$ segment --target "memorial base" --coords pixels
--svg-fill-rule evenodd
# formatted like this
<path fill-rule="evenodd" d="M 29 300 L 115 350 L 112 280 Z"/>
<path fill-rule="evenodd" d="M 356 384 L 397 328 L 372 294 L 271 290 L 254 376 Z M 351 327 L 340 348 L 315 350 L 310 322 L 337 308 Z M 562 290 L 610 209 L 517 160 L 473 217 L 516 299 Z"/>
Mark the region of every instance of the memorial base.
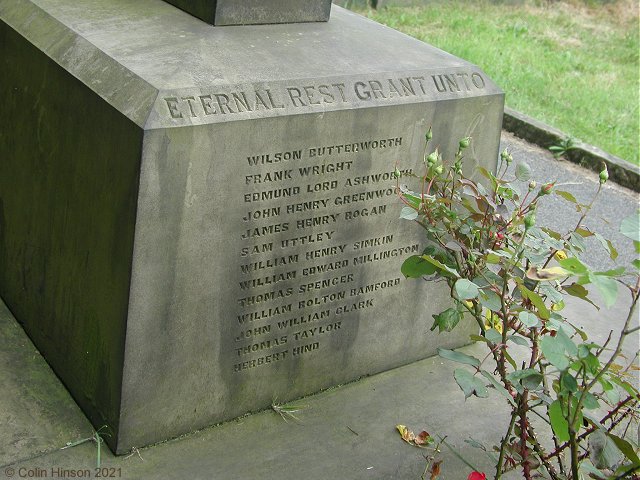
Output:
<path fill-rule="evenodd" d="M 212 27 L 166 3 L 155 0 L 120 1 L 0 0 L 0 90 L 5 101 L 0 126 L 0 294 L 96 428 L 108 425 L 107 443 L 118 453 L 175 436 L 298 397 L 433 355 L 438 346 L 453 348 L 467 342 L 472 324 L 446 335 L 430 332 L 432 316 L 450 306 L 445 284 L 403 279 L 399 268 L 405 258 L 421 252 L 425 245 L 418 226 L 400 218 L 394 169 L 421 173 L 425 131 L 432 126 L 434 141 L 446 159 L 454 155 L 460 137 L 473 137 L 464 168 L 496 167 L 504 95 L 478 67 L 335 6 L 330 22 L 246 27 Z"/>

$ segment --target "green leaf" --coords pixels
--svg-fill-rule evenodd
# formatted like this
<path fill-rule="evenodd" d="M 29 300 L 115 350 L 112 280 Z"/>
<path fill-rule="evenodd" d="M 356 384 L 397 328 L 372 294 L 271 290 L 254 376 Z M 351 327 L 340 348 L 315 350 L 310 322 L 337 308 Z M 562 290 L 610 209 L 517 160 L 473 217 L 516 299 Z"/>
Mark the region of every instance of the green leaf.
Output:
<path fill-rule="evenodd" d="M 478 166 L 477 169 L 480 174 L 491 181 L 492 187 L 492 191 L 496 191 L 498 184 L 496 177 L 484 167 Z M 476 186 L 481 187 L 481 183 Z"/>
<path fill-rule="evenodd" d="M 423 255 L 421 258 L 428 262 L 432 264 L 438 269 L 440 273 L 446 276 L 452 275 L 457 278 L 460 277 L 459 273 L 454 269 L 444 264 L 438 260 L 434 258 L 429 255 Z"/>
<path fill-rule="evenodd" d="M 477 297 L 479 293 L 479 287 L 474 283 L 464 278 L 460 278 L 462 279 L 458 279 L 454 285 L 454 289 L 458 299 L 462 300 L 466 300 L 473 299 Z"/>
<path fill-rule="evenodd" d="M 568 423 L 563 413 L 562 405 L 560 400 L 555 400 L 549 407 L 548 413 L 552 428 L 556 437 L 560 442 L 564 442 L 569 440 Z"/>
<path fill-rule="evenodd" d="M 578 276 L 586 274 L 588 272 L 588 268 L 578 259 L 574 257 L 570 257 L 559 261 L 560 266 L 573 274 Z"/>
<path fill-rule="evenodd" d="M 442 333 L 443 331 L 450 332 L 452 331 L 462 318 L 463 314 L 454 308 L 450 308 L 436 315 L 432 315 L 434 319 L 434 322 L 431 328 L 432 332 L 437 326 L 439 329 L 439 333 Z"/>
<path fill-rule="evenodd" d="M 547 335 L 542 338 L 540 342 L 540 346 L 543 353 L 547 360 L 559 370 L 563 371 L 569 367 L 569 360 L 565 353 L 565 349 L 563 343 L 558 338 Z"/>
<path fill-rule="evenodd" d="M 490 341 L 495 344 L 497 344 L 502 342 L 502 335 L 496 330 L 492 328 L 493 329 L 488 329 L 485 333 L 485 337 Z"/>
<path fill-rule="evenodd" d="M 561 387 L 563 392 L 572 393 L 577 392 L 578 386 L 576 379 L 568 372 L 564 372 L 560 378 Z"/>
<path fill-rule="evenodd" d="M 508 340 L 512 341 L 518 345 L 527 347 L 530 345 L 528 339 L 522 336 L 518 335 L 510 335 L 509 337 L 508 335 Z"/>
<path fill-rule="evenodd" d="M 515 174 L 516 178 L 521 181 L 524 182 L 528 181 L 531 177 L 531 168 L 526 162 L 521 162 L 516 165 L 516 169 Z"/>
<path fill-rule="evenodd" d="M 579 359 L 583 359 L 587 357 L 590 353 L 590 349 L 589 345 L 582 344 L 578 346 L 578 357 Z"/>
<path fill-rule="evenodd" d="M 510 393 L 505 389 L 503 385 L 500 384 L 490 372 L 481 369 L 481 374 L 488 380 L 493 387 L 495 389 L 507 399 L 512 406 L 516 405 L 514 400 Z"/>
<path fill-rule="evenodd" d="M 589 280 L 594 284 L 602 296 L 605 304 L 608 308 L 612 307 L 616 301 L 618 290 L 618 285 L 616 281 L 609 277 L 605 275 L 591 274 L 591 272 L 588 276 Z"/>
<path fill-rule="evenodd" d="M 640 460 L 633 447 L 628 441 L 613 434 L 607 431 L 607 436 L 611 439 L 619 450 L 621 452 L 632 462 L 634 466 L 640 466 Z"/>
<path fill-rule="evenodd" d="M 607 380 L 606 381 L 605 376 L 601 376 L 598 380 L 608 399 L 609 403 L 615 404 L 620 401 L 620 396 L 617 389 L 615 389 L 613 385 Z M 612 377 L 612 379 L 616 377 Z"/>
<path fill-rule="evenodd" d="M 529 311 L 521 311 L 518 315 L 519 320 L 528 327 L 534 327 L 538 326 L 540 322 L 537 316 L 533 313 Z"/>
<path fill-rule="evenodd" d="M 414 209 L 419 209 L 422 203 L 423 199 L 415 193 L 401 187 L 401 195 L 403 199 L 413 206 Z"/>
<path fill-rule="evenodd" d="M 635 268 L 640 270 L 640 259 L 637 259 L 632 261 L 632 264 Z"/>
<path fill-rule="evenodd" d="M 503 353 L 506 359 L 514 369 L 514 370 L 518 368 L 518 367 L 515 361 L 508 352 L 507 350 L 504 350 Z"/>
<path fill-rule="evenodd" d="M 569 245 L 573 247 L 576 250 L 580 252 L 584 252 L 586 249 L 586 245 L 582 236 L 574 232 L 572 232 L 569 237 Z"/>
<path fill-rule="evenodd" d="M 609 477 L 605 475 L 599 470 L 589 463 L 585 461 L 580 463 L 579 473 L 581 479 L 591 478 L 603 480 L 607 480 Z"/>
<path fill-rule="evenodd" d="M 487 264 L 499 264 L 500 262 L 500 256 L 499 256 L 494 253 L 488 253 L 485 259 Z"/>
<path fill-rule="evenodd" d="M 553 399 L 542 391 L 542 390 L 534 392 L 534 396 L 541 400 L 545 405 L 549 406 L 553 401 Z"/>
<path fill-rule="evenodd" d="M 570 337 L 566 334 L 564 330 L 559 329 L 556 334 L 556 339 L 561 342 L 565 350 L 569 355 L 574 356 L 578 355 L 578 349 L 576 345 Z"/>
<path fill-rule="evenodd" d="M 439 348 L 437 350 L 440 357 L 456 362 L 471 365 L 476 367 L 480 366 L 480 362 L 477 358 L 460 352 Z"/>
<path fill-rule="evenodd" d="M 591 410 L 599 408 L 599 404 L 598 399 L 594 395 L 589 392 L 584 392 L 583 395 L 583 404 L 586 409 Z"/>
<path fill-rule="evenodd" d="M 412 207 L 408 206 L 404 206 L 401 210 L 400 214 L 400 218 L 410 220 L 414 220 L 418 218 L 418 211 Z"/>
<path fill-rule="evenodd" d="M 620 227 L 620 232 L 627 237 L 637 242 L 640 242 L 640 224 L 638 212 L 622 220 Z"/>
<path fill-rule="evenodd" d="M 638 389 L 633 386 L 628 382 L 623 380 L 615 375 L 614 375 L 610 377 L 610 378 L 612 382 L 618 385 L 626 391 L 630 396 L 634 397 L 638 397 L 639 395 Z"/>
<path fill-rule="evenodd" d="M 539 289 L 540 293 L 546 295 L 548 300 L 554 303 L 557 303 L 562 301 L 564 297 L 562 293 L 549 283 L 539 284 Z"/>
<path fill-rule="evenodd" d="M 599 369 L 600 367 L 600 362 L 598 358 L 598 357 L 591 353 L 589 353 L 586 357 L 582 359 L 582 361 L 585 365 L 589 372 L 595 375 Z"/>
<path fill-rule="evenodd" d="M 606 390 L 605 393 L 608 399 L 611 404 L 616 404 L 621 401 L 620 400 L 620 394 L 618 390 L 616 389 L 612 389 L 610 390 Z"/>
<path fill-rule="evenodd" d="M 496 312 L 500 310 L 502 306 L 500 297 L 494 292 L 490 290 L 484 291 L 486 290 L 480 290 L 479 295 L 479 300 L 482 305 L 488 309 Z"/>
<path fill-rule="evenodd" d="M 542 382 L 543 378 L 542 374 L 538 371 L 534 369 L 529 368 L 527 369 L 517 370 L 507 375 L 507 379 L 508 379 L 513 383 L 519 383 L 525 388 L 531 390 L 535 389 L 538 385 Z"/>
<path fill-rule="evenodd" d="M 624 274 L 626 270 L 623 266 L 617 268 L 604 271 L 602 271 L 594 272 L 595 275 L 598 275 L 610 277 L 618 277 Z"/>
<path fill-rule="evenodd" d="M 607 435 L 605 430 L 597 429 L 589 437 L 588 442 L 589 458 L 595 467 L 601 469 L 610 469 L 620 461 L 621 453 L 611 438 Z"/>
<path fill-rule="evenodd" d="M 414 255 L 407 258 L 403 263 L 401 267 L 401 273 L 408 278 L 419 278 L 436 273 L 436 269 L 433 264 L 424 260 L 421 256 Z"/>
<path fill-rule="evenodd" d="M 589 293 L 587 289 L 581 285 L 576 283 L 573 283 L 569 286 L 564 286 L 563 289 L 570 295 L 580 298 L 585 298 L 588 294 Z"/>
<path fill-rule="evenodd" d="M 456 369 L 454 372 L 454 377 L 456 381 L 465 394 L 465 399 L 473 395 L 483 398 L 488 397 L 488 390 L 482 381 L 474 376 L 467 369 Z"/>
<path fill-rule="evenodd" d="M 593 236 L 594 234 L 590 231 L 583 228 L 578 228 L 574 231 L 581 236 L 581 237 L 586 238 Z"/>
<path fill-rule="evenodd" d="M 594 306 L 598 311 L 601 308 L 588 298 L 588 290 L 581 285 L 577 283 L 573 283 L 569 286 L 564 286 L 563 288 L 568 294 L 581 299 L 589 303 Z"/>
<path fill-rule="evenodd" d="M 472 341 L 476 342 L 480 341 L 486 343 L 489 341 L 488 339 L 480 335 L 472 334 L 469 336 Z"/>
<path fill-rule="evenodd" d="M 606 239 L 601 235 L 597 233 L 595 233 L 596 238 L 597 238 L 603 247 L 609 254 L 611 260 L 615 260 L 618 256 L 618 252 L 617 251 L 610 240 Z"/>
<path fill-rule="evenodd" d="M 523 297 L 528 298 L 536 308 L 540 317 L 545 320 L 550 318 L 550 313 L 541 297 L 534 292 L 528 289 L 523 285 L 519 285 L 518 287 Z"/>
<path fill-rule="evenodd" d="M 559 190 L 555 190 L 554 192 L 555 194 L 560 196 L 566 200 L 572 203 L 577 204 L 578 202 L 576 198 L 570 193 L 566 191 Z"/>

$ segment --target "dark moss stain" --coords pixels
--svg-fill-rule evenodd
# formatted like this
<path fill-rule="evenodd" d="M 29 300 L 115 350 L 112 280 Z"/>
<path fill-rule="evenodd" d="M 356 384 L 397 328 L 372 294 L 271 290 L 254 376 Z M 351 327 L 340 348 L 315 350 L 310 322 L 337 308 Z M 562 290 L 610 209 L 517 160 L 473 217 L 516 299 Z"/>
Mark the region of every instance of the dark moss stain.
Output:
<path fill-rule="evenodd" d="M 107 424 L 114 434 L 106 440 L 114 447 L 118 426 L 128 302 L 143 131 L 9 27 L 0 24 L 0 93 L 3 99 L 3 111 L 0 119 L 0 293 L 11 310 L 96 428 Z"/>

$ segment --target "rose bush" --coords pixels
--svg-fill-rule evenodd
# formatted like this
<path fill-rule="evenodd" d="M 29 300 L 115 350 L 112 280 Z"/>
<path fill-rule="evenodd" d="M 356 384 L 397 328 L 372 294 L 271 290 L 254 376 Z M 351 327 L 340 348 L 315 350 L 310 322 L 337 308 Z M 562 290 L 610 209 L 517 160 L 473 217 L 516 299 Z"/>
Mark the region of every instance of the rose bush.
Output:
<path fill-rule="evenodd" d="M 622 267 L 606 271 L 595 271 L 584 261 L 588 237 L 596 237 L 613 260 L 618 254 L 612 242 L 584 226 L 584 220 L 594 202 L 582 205 L 575 197 L 552 183 L 537 185 L 525 163 L 516 164 L 514 174 L 507 175 L 514 160 L 509 152 L 502 152 L 496 174 L 479 167 L 483 182 L 475 182 L 463 173 L 463 155 L 471 140 L 462 139 L 451 163 L 445 165 L 438 150 L 427 151 L 432 131 L 427 132 L 423 175 L 403 174 L 396 168 L 397 192 L 404 205 L 400 216 L 422 227 L 427 244 L 423 252 L 405 259 L 401 270 L 406 277 L 448 283 L 453 306 L 434 316 L 433 331 L 450 332 L 467 314 L 477 322 L 479 333 L 471 338 L 486 345 L 488 355 L 483 359 L 455 351 L 439 349 L 439 356 L 462 365 L 454 371 L 454 378 L 466 397 L 488 397 L 488 388 L 503 394 L 510 419 L 500 445 L 485 450 L 495 463 L 495 479 L 518 467 L 527 480 L 542 472 L 553 479 L 604 478 L 631 478 L 640 467 L 637 445 L 627 434 L 638 419 L 638 397 L 636 364 L 621 364 L 623 341 L 639 327 L 633 325 L 640 288 L 637 259 L 633 263 L 634 272 Z M 606 306 L 614 305 L 621 284 L 630 292 L 632 305 L 621 332 L 600 345 L 563 315 L 567 295 L 599 307 L 590 294 L 597 289 Z M 557 195 L 574 204 L 581 218 L 568 232 L 556 232 L 536 223 L 536 208 L 548 195 Z M 639 252 L 638 215 L 622 221 L 621 232 L 632 239 Z M 604 167 L 594 201 L 609 176 Z M 468 479 L 479 480 L 485 475 L 474 471 Z M 402 182 L 407 180 L 419 186 L 413 190 Z M 553 437 L 552 443 L 544 444 L 539 438 Z M 551 429 L 541 437 L 542 429 Z"/>

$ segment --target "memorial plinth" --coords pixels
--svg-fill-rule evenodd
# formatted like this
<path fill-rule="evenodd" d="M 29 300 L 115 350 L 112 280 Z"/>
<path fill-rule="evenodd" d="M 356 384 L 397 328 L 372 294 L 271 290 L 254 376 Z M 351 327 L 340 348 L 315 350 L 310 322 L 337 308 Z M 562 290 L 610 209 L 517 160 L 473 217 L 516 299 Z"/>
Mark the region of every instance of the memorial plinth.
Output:
<path fill-rule="evenodd" d="M 0 52 L 3 113 L 0 117 L 0 294 L 95 426 L 108 425 L 113 435 L 106 440 L 119 453 L 267 407 L 275 400 L 288 400 L 433 355 L 437 346 L 454 347 L 465 343 L 472 328 L 442 335 L 429 332 L 433 314 L 445 310 L 449 301 L 444 285 L 402 279 L 400 264 L 425 246 L 418 227 L 400 217 L 393 169 L 421 171 L 424 134 L 430 125 L 444 158 L 453 156 L 460 137 L 473 136 L 465 168 L 496 166 L 504 95 L 478 67 L 335 6 L 330 22 L 215 28 L 159 0 L 114 1 L 0 0 Z"/>
<path fill-rule="evenodd" d="M 213 25 L 248 25 L 329 21 L 332 0 L 164 0 Z"/>

